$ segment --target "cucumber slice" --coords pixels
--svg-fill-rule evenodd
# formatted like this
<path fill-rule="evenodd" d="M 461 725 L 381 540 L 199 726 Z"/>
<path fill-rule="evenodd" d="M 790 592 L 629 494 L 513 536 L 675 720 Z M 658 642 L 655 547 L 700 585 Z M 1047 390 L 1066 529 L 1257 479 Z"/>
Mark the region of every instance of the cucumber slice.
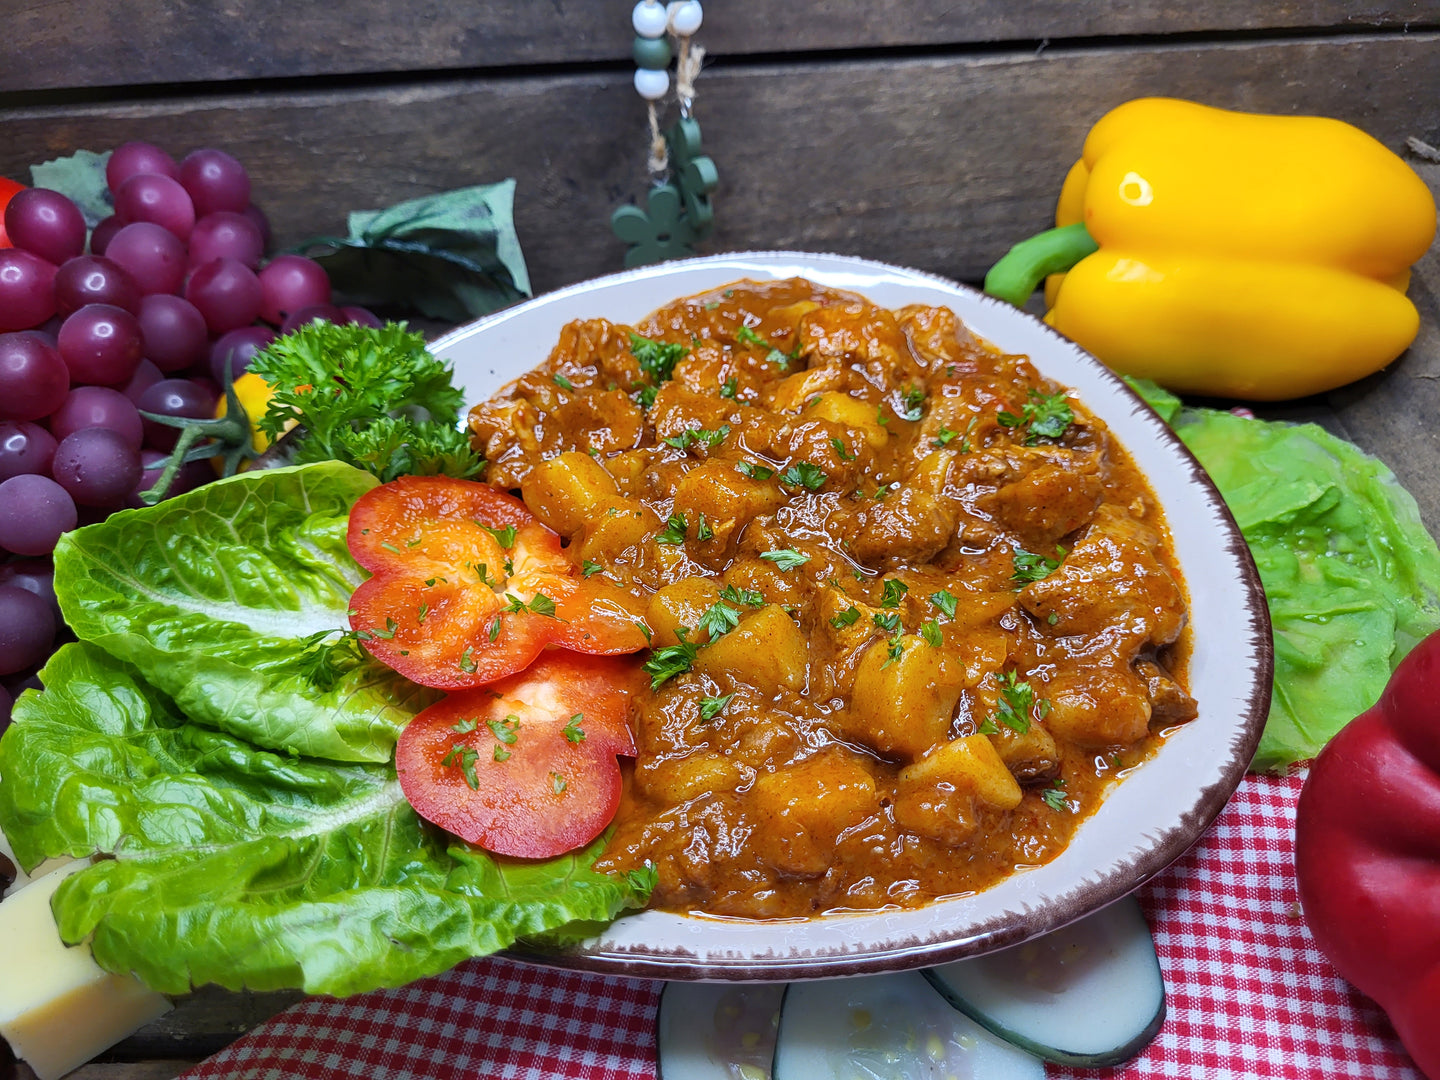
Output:
<path fill-rule="evenodd" d="M 955 1008 L 1005 1040 L 1051 1062 L 1086 1067 L 1112 1066 L 1136 1056 L 1157 1034 L 1165 1018 L 1164 984 L 1150 932 L 1137 900 L 1125 898 L 1067 927 L 1016 946 L 975 958 L 928 969 L 923 974 Z"/>
<path fill-rule="evenodd" d="M 904 973 L 790 984 L 782 1004 L 773 1071 L 776 1080 L 1044 1080 L 1043 1062 L 993 1037 L 972 1021 L 948 1006 L 916 971 Z"/>
<path fill-rule="evenodd" d="M 741 985 L 668 982 L 662 991 L 657 1018 L 657 1054 L 659 1080 L 769 1080 L 784 984 Z"/>

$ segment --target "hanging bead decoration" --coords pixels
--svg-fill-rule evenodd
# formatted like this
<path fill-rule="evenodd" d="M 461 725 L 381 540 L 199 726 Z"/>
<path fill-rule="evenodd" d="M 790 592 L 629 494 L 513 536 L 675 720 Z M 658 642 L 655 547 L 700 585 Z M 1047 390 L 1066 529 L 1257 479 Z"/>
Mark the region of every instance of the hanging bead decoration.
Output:
<path fill-rule="evenodd" d="M 695 98 L 695 83 L 704 57 L 704 49 L 691 41 L 703 22 L 703 10 L 698 0 L 681 0 L 664 4 L 656 0 L 639 0 L 632 12 L 632 25 L 637 35 L 631 50 L 636 66 L 633 86 L 647 104 L 649 127 L 649 151 L 647 166 L 651 181 L 645 209 L 627 203 L 616 209 L 611 218 L 612 232 L 630 246 L 624 264 L 631 267 L 694 254 L 693 245 L 711 233 L 714 216 L 710 198 L 719 180 L 713 160 L 701 154 L 701 129 L 692 114 Z M 662 134 L 660 122 L 662 103 L 671 90 L 670 62 L 678 55 L 674 86 L 680 119 Z"/>

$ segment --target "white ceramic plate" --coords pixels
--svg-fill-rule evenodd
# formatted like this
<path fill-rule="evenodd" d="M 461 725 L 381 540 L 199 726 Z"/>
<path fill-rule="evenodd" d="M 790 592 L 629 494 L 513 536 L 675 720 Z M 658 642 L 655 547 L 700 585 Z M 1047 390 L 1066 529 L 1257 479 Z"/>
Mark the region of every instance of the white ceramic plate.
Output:
<path fill-rule="evenodd" d="M 811 978 L 928 966 L 996 949 L 1060 927 L 1125 895 L 1179 857 L 1214 819 L 1245 773 L 1268 712 L 1272 672 L 1271 632 L 1263 592 L 1245 543 L 1217 491 L 1180 441 L 1114 374 L 1035 318 L 974 290 L 919 272 L 836 255 L 773 252 L 724 255 L 669 263 L 605 277 L 554 292 L 459 329 L 436 341 L 432 351 L 452 363 L 471 405 L 546 359 L 567 321 L 598 317 L 631 325 L 669 301 L 746 278 L 761 280 L 801 276 L 822 285 L 855 291 L 888 308 L 918 303 L 950 307 L 971 330 L 1007 352 L 1026 354 L 1043 374 L 1074 390 L 1127 447 L 1163 505 L 1190 597 L 1194 644 L 1189 673 L 1200 717 L 1167 740 L 1157 755 L 1121 783 L 1060 856 L 1045 866 L 1015 874 L 986 892 L 921 908 L 781 921 L 714 919 L 648 911 L 621 918 L 592 940 L 562 953 L 521 957 L 593 970 L 657 978 L 759 980 Z"/>

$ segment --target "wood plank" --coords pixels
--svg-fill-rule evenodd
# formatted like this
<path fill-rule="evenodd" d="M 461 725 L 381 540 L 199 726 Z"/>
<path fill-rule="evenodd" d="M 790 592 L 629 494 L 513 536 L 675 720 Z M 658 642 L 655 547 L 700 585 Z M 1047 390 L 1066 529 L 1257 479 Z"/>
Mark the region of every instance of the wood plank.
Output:
<path fill-rule="evenodd" d="M 699 107 L 706 143 L 720 170 L 716 233 L 705 249 L 800 248 L 872 256 L 973 282 L 1014 241 L 1048 225 L 1061 180 L 1091 124 L 1110 107 L 1142 93 L 1175 94 L 1229 107 L 1326 113 L 1351 120 L 1397 149 L 1408 134 L 1440 140 L 1440 35 L 1429 33 L 1381 39 L 1335 38 L 1277 43 L 1195 44 L 1146 49 L 1082 48 L 976 56 L 722 69 L 701 78 Z M 178 153 L 210 143 L 228 148 L 250 167 L 257 202 L 270 213 L 281 245 L 341 230 L 346 212 L 505 176 L 518 177 L 517 228 L 539 290 L 621 268 L 624 248 L 607 229 L 610 209 L 644 190 L 644 138 L 641 108 L 625 75 L 589 73 L 580 75 L 458 80 L 380 88 L 176 99 L 127 105 L 48 106 L 0 113 L 0 175 L 24 176 L 28 163 L 86 148 L 103 149 L 129 138 L 151 139 Z"/>
<path fill-rule="evenodd" d="M 457 6 L 444 0 L 350 0 L 343 9 L 275 0 L 234 0 L 226 4 L 177 4 L 159 0 L 50 0 L 13 6 L 5 25 L 8 53 L 24 62 L 0 64 L 0 92 L 111 86 L 604 61 L 628 61 L 632 36 L 627 17 L 629 4 L 512 0 Z M 1352 0 L 1218 0 L 1181 4 L 1161 0 L 1081 4 L 1071 0 L 885 0 L 748 0 L 743 4 L 711 4 L 700 40 L 719 57 L 885 47 L 937 48 L 965 44 L 1188 33 L 1347 28 L 1413 28 L 1440 25 L 1440 0 L 1401 0 L 1384 6 Z"/>

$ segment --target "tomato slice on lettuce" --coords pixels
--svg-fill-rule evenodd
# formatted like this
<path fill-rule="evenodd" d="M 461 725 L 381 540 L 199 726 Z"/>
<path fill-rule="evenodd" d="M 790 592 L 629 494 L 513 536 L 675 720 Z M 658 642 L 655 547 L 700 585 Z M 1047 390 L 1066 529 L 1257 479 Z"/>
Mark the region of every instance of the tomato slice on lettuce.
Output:
<path fill-rule="evenodd" d="M 418 684 L 448 690 L 478 687 L 526 668 L 548 645 L 601 656 L 628 653 L 647 647 L 639 602 L 610 582 L 583 579 L 561 548 L 559 536 L 539 522 L 520 501 L 485 484 L 442 477 L 403 477 L 363 494 L 351 511 L 347 538 L 351 553 L 373 576 L 356 590 L 351 599 L 351 624 L 374 657 Z"/>
<path fill-rule="evenodd" d="M 481 689 L 456 692 L 422 711 L 406 727 L 397 743 L 396 768 L 406 798 L 422 817 L 469 842 L 497 854 L 537 859 L 553 857 L 589 843 L 612 821 L 621 798 L 622 778 L 616 755 L 634 756 L 636 748 L 628 723 L 632 694 L 638 685 L 636 664 L 629 661 L 552 651 L 525 671 Z"/>

